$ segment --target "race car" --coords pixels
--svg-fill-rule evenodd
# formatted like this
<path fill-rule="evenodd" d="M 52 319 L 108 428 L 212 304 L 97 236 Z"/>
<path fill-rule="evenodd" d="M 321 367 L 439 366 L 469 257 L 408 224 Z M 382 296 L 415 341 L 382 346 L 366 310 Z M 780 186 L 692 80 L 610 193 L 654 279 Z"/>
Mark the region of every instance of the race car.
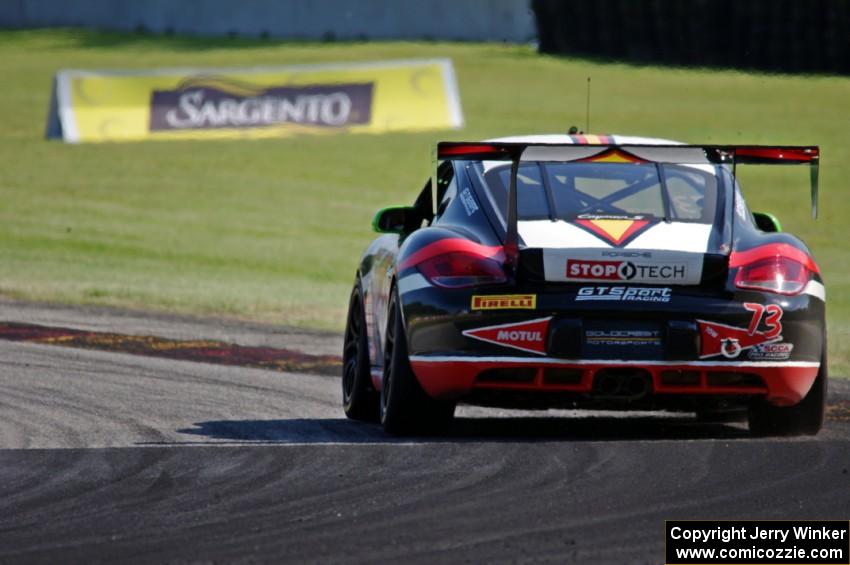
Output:
<path fill-rule="evenodd" d="M 411 206 L 384 208 L 372 222 L 379 235 L 361 257 L 350 299 L 344 343 L 342 385 L 344 411 L 349 418 L 378 421 L 391 434 L 439 433 L 450 426 L 457 403 L 500 407 L 691 411 L 704 420 L 745 413 L 753 435 L 815 435 L 822 427 L 827 386 L 825 291 L 820 269 L 803 241 L 782 230 L 775 216 L 750 212 L 736 179 L 737 166 L 748 164 L 803 164 L 811 169 L 812 216 L 817 216 L 818 146 L 689 145 L 652 138 L 581 134 L 516 137 L 477 142 L 440 142 L 435 153 L 433 175 Z"/>

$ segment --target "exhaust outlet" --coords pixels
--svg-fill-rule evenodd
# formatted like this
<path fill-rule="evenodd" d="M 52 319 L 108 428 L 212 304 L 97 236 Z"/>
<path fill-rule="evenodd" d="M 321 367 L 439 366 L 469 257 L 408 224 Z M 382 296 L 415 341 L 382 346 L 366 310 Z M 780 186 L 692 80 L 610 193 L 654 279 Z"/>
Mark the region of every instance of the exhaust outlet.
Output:
<path fill-rule="evenodd" d="M 627 395 L 633 398 L 642 398 L 649 392 L 650 388 L 648 380 L 644 375 L 632 375 L 625 381 L 625 391 Z"/>
<path fill-rule="evenodd" d="M 639 369 L 613 368 L 600 370 L 594 378 L 594 391 L 600 396 L 612 399 L 635 400 L 648 396 L 652 390 L 651 378 L 646 371 Z"/>
<path fill-rule="evenodd" d="M 622 387 L 622 378 L 613 374 L 607 373 L 600 376 L 597 385 L 598 391 L 605 395 L 617 395 L 620 391 Z"/>

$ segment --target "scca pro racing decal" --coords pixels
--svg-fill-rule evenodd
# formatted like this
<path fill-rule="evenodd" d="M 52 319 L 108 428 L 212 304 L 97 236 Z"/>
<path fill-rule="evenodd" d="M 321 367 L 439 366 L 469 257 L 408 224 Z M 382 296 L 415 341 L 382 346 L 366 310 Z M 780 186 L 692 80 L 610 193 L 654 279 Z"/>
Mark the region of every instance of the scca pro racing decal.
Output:
<path fill-rule="evenodd" d="M 548 317 L 526 321 L 479 328 L 463 331 L 463 335 L 471 338 L 506 347 L 542 355 L 546 353 L 545 341 L 549 323 L 552 318 Z"/>
<path fill-rule="evenodd" d="M 671 296 L 671 288 L 667 287 L 631 287 L 621 286 L 605 287 L 592 286 L 580 288 L 576 296 L 576 301 L 610 301 L 615 302 L 624 301 L 666 303 L 670 302 Z"/>
<path fill-rule="evenodd" d="M 477 310 L 523 309 L 536 309 L 536 295 L 531 294 L 525 295 L 473 295 L 471 303 L 471 310 Z"/>
<path fill-rule="evenodd" d="M 781 361 L 789 359 L 790 355 L 793 350 L 793 343 L 766 343 L 752 347 L 748 353 L 748 358 L 752 360 L 760 360 Z"/>
<path fill-rule="evenodd" d="M 705 358 L 721 355 L 727 358 L 735 358 L 744 350 L 765 346 L 782 340 L 781 333 L 782 329 L 781 320 L 783 311 L 779 305 L 770 305 L 766 306 L 755 303 L 743 303 L 744 308 L 754 313 L 748 328 L 740 328 L 723 324 L 701 320 L 697 320 L 701 336 L 701 348 L 700 357 Z M 767 327 L 766 331 L 756 330 L 762 322 Z M 753 357 L 751 352 L 751 359 L 768 359 L 771 357 L 759 357 L 760 353 Z M 789 357 L 792 349 L 788 348 L 787 352 Z M 782 351 L 777 349 L 776 354 L 781 355 Z"/>

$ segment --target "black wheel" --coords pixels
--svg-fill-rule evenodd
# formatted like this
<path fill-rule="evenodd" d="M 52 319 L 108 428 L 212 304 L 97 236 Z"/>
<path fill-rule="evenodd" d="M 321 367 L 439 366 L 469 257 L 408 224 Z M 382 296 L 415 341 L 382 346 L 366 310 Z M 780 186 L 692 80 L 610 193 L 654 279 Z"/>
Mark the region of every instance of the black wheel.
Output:
<path fill-rule="evenodd" d="M 393 289 L 389 305 L 384 353 L 382 388 L 380 396 L 380 420 L 386 432 L 399 435 L 439 433 L 446 430 L 450 425 L 454 414 L 455 403 L 435 400 L 428 396 L 420 386 L 412 370 L 408 356 L 406 338 L 397 293 Z"/>
<path fill-rule="evenodd" d="M 827 391 L 828 370 L 826 353 L 824 351 L 818 375 L 809 392 L 798 404 L 790 407 L 777 407 L 761 402 L 752 405 L 749 409 L 748 416 L 750 432 L 754 435 L 767 436 L 817 435 L 823 425 Z"/>
<path fill-rule="evenodd" d="M 346 416 L 352 419 L 368 421 L 377 421 L 379 416 L 379 395 L 372 385 L 371 378 L 364 304 L 362 289 L 358 278 L 352 291 L 344 340 L 342 376 L 342 385 L 343 405 Z"/>

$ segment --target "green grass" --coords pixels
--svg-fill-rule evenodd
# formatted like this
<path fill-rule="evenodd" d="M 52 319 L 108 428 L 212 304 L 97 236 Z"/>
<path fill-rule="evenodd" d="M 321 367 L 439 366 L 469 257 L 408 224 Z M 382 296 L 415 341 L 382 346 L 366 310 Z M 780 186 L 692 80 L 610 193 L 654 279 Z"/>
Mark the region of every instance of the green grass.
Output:
<path fill-rule="evenodd" d="M 821 217 L 816 223 L 808 218 L 807 173 L 802 168 L 754 169 L 740 173 L 752 207 L 777 213 L 786 230 L 799 234 L 812 247 L 824 271 L 828 289 L 832 373 L 850 375 L 850 260 L 846 179 L 850 178 L 850 136 L 846 133 L 850 79 L 837 77 L 804 77 L 633 66 L 540 56 L 530 47 L 489 44 L 403 43 L 280 43 L 240 40 L 207 40 L 55 30 L 0 32 L 0 106 L 4 109 L 0 130 L 0 293 L 7 296 L 72 303 L 107 304 L 226 315 L 327 329 L 340 329 L 357 259 L 371 237 L 370 220 L 377 207 L 411 201 L 429 171 L 429 148 L 438 138 L 475 139 L 509 134 L 557 132 L 584 121 L 586 76 L 593 76 L 592 131 L 665 137 L 699 143 L 759 143 L 818 144 L 822 146 Z M 61 68 L 122 69 L 174 66 L 240 66 L 371 60 L 413 57 L 452 57 L 456 67 L 467 125 L 464 131 L 382 135 L 346 135 L 285 140 L 154 142 L 73 146 L 43 140 L 52 75 Z"/>

